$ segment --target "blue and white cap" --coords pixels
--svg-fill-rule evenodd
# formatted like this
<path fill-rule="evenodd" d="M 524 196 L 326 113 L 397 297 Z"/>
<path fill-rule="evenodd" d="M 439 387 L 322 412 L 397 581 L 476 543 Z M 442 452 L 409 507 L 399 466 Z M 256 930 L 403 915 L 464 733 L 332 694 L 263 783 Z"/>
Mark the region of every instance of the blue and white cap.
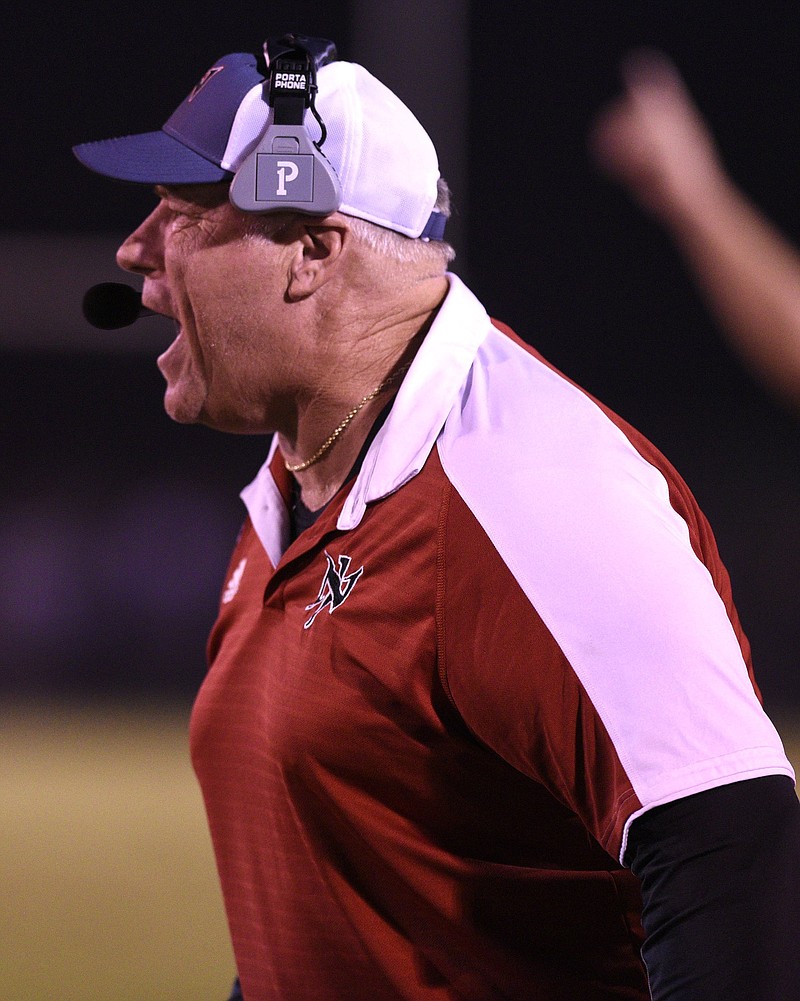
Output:
<path fill-rule="evenodd" d="M 437 154 L 429 135 L 404 103 L 361 65 L 338 60 L 321 67 L 317 73 L 316 109 L 328 130 L 322 151 L 336 173 L 341 187 L 340 211 L 412 237 L 426 235 L 441 239 L 440 216 L 434 212 L 439 174 Z M 272 121 L 273 111 L 263 97 L 264 78 L 252 53 L 233 53 L 219 59 L 205 74 L 160 130 L 81 144 L 73 148 L 78 160 L 93 171 L 113 178 L 140 183 L 173 185 L 215 182 L 232 178 Z M 321 130 L 311 111 L 306 111 L 305 124 L 313 141 L 319 141 Z"/>

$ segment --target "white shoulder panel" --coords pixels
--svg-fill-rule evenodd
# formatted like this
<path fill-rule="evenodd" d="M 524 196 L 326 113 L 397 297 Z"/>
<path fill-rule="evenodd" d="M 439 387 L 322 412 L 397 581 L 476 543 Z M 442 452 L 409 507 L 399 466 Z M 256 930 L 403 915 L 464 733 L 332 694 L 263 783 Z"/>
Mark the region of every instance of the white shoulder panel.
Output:
<path fill-rule="evenodd" d="M 443 468 L 566 655 L 599 714 L 644 808 L 733 781 L 773 773 L 793 774 L 777 734 L 755 697 L 733 628 L 708 571 L 691 549 L 687 525 L 670 505 L 666 476 L 642 457 L 621 430 L 587 396 L 495 328 L 479 347 L 461 406 L 451 411 L 438 445 Z"/>

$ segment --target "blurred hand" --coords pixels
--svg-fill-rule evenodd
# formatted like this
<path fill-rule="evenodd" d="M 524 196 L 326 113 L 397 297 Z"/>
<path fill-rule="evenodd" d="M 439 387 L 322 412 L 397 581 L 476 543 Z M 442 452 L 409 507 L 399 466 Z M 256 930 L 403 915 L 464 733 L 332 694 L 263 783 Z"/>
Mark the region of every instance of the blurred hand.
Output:
<path fill-rule="evenodd" d="M 631 54 L 621 67 L 625 89 L 622 95 L 599 113 L 589 137 L 590 148 L 600 166 L 628 188 L 631 194 L 648 210 L 666 219 L 702 208 L 702 201 L 724 177 L 711 133 L 693 102 L 676 68 L 665 56 L 657 52 L 643 50 Z"/>

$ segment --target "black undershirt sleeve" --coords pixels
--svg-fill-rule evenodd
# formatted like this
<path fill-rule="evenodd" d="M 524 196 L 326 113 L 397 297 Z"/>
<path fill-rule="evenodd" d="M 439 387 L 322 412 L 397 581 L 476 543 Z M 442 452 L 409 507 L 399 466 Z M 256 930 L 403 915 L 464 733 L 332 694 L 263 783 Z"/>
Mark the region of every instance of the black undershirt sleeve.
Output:
<path fill-rule="evenodd" d="M 653 1001 L 800 1001 L 800 805 L 789 777 L 772 775 L 722 786 L 650 810 L 632 822 L 625 861 L 641 880 L 646 938 L 643 949 Z"/>

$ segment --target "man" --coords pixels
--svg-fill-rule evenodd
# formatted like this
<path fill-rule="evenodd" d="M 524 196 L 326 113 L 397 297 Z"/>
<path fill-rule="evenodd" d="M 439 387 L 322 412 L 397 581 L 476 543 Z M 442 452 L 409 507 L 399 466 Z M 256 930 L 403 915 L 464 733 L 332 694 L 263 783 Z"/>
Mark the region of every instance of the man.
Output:
<path fill-rule="evenodd" d="M 408 109 L 361 66 L 316 57 L 325 46 L 295 38 L 277 45 L 270 90 L 252 55 L 224 56 L 202 79 L 160 132 L 79 146 L 79 159 L 108 176 L 157 185 L 158 206 L 118 251 L 121 265 L 144 278 L 143 303 L 175 319 L 177 338 L 160 359 L 170 416 L 238 433 L 276 432 L 267 462 L 242 496 L 249 514 L 233 555 L 209 645 L 210 666 L 191 719 L 192 755 L 205 800 L 245 1001 L 499 999 L 553 1001 L 785 999 L 797 994 L 799 817 L 791 767 L 756 695 L 747 646 L 710 529 L 680 477 L 643 437 L 557 372 L 484 309 L 446 266 L 452 252 L 441 238 L 447 200 L 431 141 Z M 316 159 L 274 82 L 307 82 L 304 126 L 325 162 Z M 295 199 L 289 181 L 306 167 L 305 154 L 326 176 Z M 339 191 L 324 213 L 303 209 L 328 183 Z"/>
<path fill-rule="evenodd" d="M 591 134 L 591 146 L 600 164 L 623 184 L 672 236 L 726 335 L 765 383 L 795 406 L 800 402 L 800 254 L 734 184 L 725 171 L 709 130 L 673 64 L 658 52 L 638 52 L 624 64 L 625 93 L 600 113 Z"/>

